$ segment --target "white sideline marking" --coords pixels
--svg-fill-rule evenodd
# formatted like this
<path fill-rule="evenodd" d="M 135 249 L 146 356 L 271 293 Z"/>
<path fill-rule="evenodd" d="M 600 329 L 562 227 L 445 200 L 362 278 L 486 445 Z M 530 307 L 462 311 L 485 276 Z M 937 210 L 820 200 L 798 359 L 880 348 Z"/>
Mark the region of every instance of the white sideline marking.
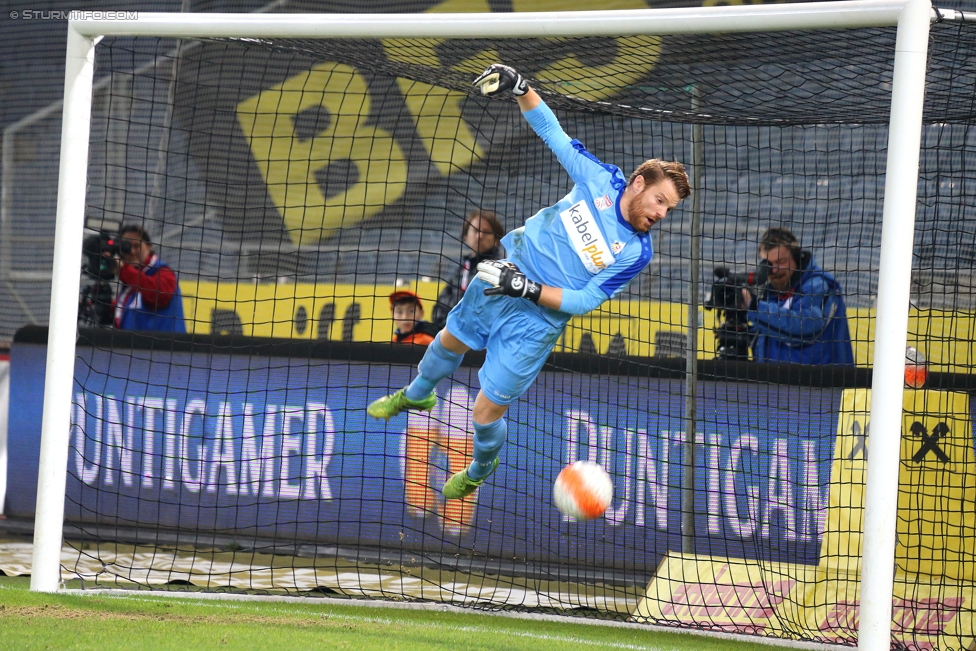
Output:
<path fill-rule="evenodd" d="M 851 651 L 848 646 L 693 629 L 664 626 L 633 622 L 598 620 L 572 616 L 506 611 L 482 611 L 444 603 L 426 602 L 396 602 L 368 599 L 341 599 L 326 597 L 304 597 L 269 595 L 255 595 L 220 593 L 195 593 L 160 591 L 141 591 L 141 594 L 156 597 L 180 599 L 193 602 L 218 601 L 244 602 L 251 601 L 308 604 L 309 600 L 314 599 L 314 603 L 332 606 L 444 611 L 470 615 L 474 614 L 551 622 L 625 628 L 633 630 L 661 633 L 671 633 L 779 647 L 817 651 Z M 93 589 L 89 590 L 61 589 L 57 593 L 84 596 L 103 596 L 149 602 L 156 600 L 134 596 L 134 591 L 121 589 Z M 677 651 L 673 648 L 630 646 L 611 647 L 650 651 Z M 372 618 L 362 617 L 362 621 L 374 621 L 380 623 L 403 623 L 398 620 L 378 617 Z M 321 612 L 289 610 L 284 612 L 321 616 Z M 608 645 L 604 643 L 568 638 L 564 641 Z M 222 604 L 222 607 L 240 609 L 242 605 Z M 358 616 L 334 615 L 338 617 L 354 617 Z"/>
<path fill-rule="evenodd" d="M 498 632 L 494 629 L 481 626 L 461 626 L 426 622 L 422 623 L 385 617 L 376 617 L 339 614 L 331 610 L 315 611 L 296 609 L 271 608 L 269 612 L 294 615 L 305 615 L 318 618 L 324 615 L 331 619 L 390 625 L 408 626 L 414 628 L 444 630 L 467 633 L 487 633 Z M 514 631 L 505 631 L 504 635 L 555 642 L 574 643 L 603 648 L 622 649 L 637 651 L 682 651 L 674 647 L 653 646 L 624 643 L 598 641 L 574 636 L 566 636 Z M 245 608 L 257 612 L 268 612 L 267 610 L 260 611 L 249 604 L 211 603 L 214 599 L 206 598 L 201 599 L 194 596 L 185 596 L 180 599 L 195 605 L 205 605 L 210 607 L 240 610 Z M 108 591 L 94 595 L 90 593 L 99 591 L 86 591 L 62 590 L 62 594 L 72 594 L 78 592 L 84 596 L 99 596 L 127 601 L 159 603 L 158 598 L 132 597 L 123 594 L 108 594 Z M 465 609 L 458 609 L 463 614 L 493 614 Z M 570 618 L 556 618 L 556 622 L 571 623 Z"/>

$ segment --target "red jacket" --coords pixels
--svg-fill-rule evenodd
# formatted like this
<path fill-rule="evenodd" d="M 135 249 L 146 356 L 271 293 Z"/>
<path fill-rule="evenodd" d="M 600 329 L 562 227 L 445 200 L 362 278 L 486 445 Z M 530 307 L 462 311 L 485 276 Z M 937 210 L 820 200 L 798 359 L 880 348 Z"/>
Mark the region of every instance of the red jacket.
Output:
<path fill-rule="evenodd" d="M 150 276 L 146 271 L 154 267 L 158 258 L 154 253 L 144 266 L 138 267 L 126 263 L 122 264 L 119 273 L 119 278 L 124 287 L 116 299 L 114 307 L 118 308 L 128 305 L 131 301 L 130 295 L 137 291 L 141 297 L 144 308 L 150 311 L 156 311 L 168 307 L 177 292 L 178 284 L 177 278 L 171 267 L 164 265 L 159 265 Z M 122 310 L 116 308 L 116 328 L 121 327 Z"/>

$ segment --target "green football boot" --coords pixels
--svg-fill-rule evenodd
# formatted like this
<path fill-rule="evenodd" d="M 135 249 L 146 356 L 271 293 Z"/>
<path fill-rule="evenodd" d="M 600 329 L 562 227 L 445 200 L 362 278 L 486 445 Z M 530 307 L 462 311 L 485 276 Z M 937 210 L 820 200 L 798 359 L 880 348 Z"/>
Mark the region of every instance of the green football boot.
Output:
<path fill-rule="evenodd" d="M 461 499 L 471 494 L 480 487 L 491 474 L 496 470 L 499 465 L 499 460 L 496 456 L 491 472 L 487 476 L 479 480 L 473 480 L 468 477 L 466 469 L 452 475 L 444 485 L 441 492 L 446 499 Z"/>
<path fill-rule="evenodd" d="M 376 400 L 367 407 L 367 413 L 374 418 L 388 420 L 406 410 L 432 411 L 437 403 L 436 392 L 419 401 L 413 401 L 405 396 L 403 388 L 394 393 Z"/>

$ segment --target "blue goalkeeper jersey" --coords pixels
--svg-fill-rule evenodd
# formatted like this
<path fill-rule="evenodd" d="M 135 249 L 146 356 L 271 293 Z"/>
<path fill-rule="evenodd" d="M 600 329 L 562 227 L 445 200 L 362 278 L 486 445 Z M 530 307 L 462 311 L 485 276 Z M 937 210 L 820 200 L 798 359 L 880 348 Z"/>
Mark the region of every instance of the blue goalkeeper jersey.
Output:
<path fill-rule="evenodd" d="M 524 226 L 506 235 L 503 242 L 511 260 L 531 279 L 560 289 L 581 290 L 605 300 L 618 294 L 650 261 L 653 254 L 651 240 L 647 233 L 638 232 L 625 220 L 621 212 L 620 201 L 627 182 L 618 167 L 601 162 L 578 141 L 569 137 L 562 129 L 553 113 L 545 103 L 523 114 L 536 133 L 544 140 L 575 183 L 569 193 L 554 205 L 543 209 L 527 220 Z M 572 315 L 560 312 L 550 315 L 565 324 Z"/>

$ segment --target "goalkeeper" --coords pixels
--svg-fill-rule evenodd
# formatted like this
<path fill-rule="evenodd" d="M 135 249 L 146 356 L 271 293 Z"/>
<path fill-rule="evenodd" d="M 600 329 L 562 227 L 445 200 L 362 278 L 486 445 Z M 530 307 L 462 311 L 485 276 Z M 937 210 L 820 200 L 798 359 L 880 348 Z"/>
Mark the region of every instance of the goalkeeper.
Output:
<path fill-rule="evenodd" d="M 439 381 L 455 372 L 468 349 L 486 350 L 485 362 L 478 375 L 481 387 L 473 406 L 473 460 L 467 470 L 452 475 L 441 490 L 446 499 L 460 499 L 474 492 L 498 466 L 498 454 L 506 438 L 505 410 L 531 386 L 571 317 L 587 313 L 620 292 L 648 264 L 653 254 L 648 230 L 690 193 L 688 178 L 681 163 L 653 159 L 644 162 L 626 179 L 617 167 L 603 163 L 563 132 L 554 114 L 514 69 L 495 63 L 473 82 L 485 96 L 512 91 L 527 122 L 552 150 L 575 184 L 568 195 L 551 207 L 543 209 L 502 240 L 509 259 L 483 262 L 460 303 L 449 312 L 446 326 L 432 342 L 419 365 L 419 374 L 407 387 L 373 402 L 366 410 L 372 417 L 388 419 L 407 409 L 432 411 L 437 399 L 434 390 Z"/>

